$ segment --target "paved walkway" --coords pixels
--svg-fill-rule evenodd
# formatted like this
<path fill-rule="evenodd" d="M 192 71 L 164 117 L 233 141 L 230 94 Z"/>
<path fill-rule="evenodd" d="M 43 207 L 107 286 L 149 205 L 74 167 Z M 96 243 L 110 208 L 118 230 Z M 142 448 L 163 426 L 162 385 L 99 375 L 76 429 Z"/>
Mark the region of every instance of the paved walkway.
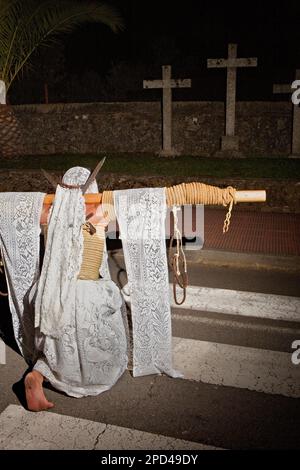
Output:
<path fill-rule="evenodd" d="M 205 209 L 205 221 L 204 225 L 205 235 L 204 249 L 213 249 L 238 252 L 251 253 L 262 253 L 264 254 L 300 256 L 300 214 L 288 214 L 270 213 L 247 211 L 239 211 L 233 209 L 229 231 L 224 235 L 222 231 L 223 223 L 226 214 L 226 210 L 212 209 Z"/>

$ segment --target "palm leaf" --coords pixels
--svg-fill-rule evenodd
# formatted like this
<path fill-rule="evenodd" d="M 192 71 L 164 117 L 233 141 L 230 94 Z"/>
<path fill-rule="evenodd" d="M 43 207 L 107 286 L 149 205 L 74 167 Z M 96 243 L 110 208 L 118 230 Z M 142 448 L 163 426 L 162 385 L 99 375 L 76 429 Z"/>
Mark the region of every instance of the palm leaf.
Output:
<path fill-rule="evenodd" d="M 103 23 L 116 32 L 123 28 L 123 22 L 116 10 L 106 4 L 95 1 L 65 0 L 0 0 L 0 78 L 5 82 L 8 89 L 15 78 L 24 67 L 29 65 L 33 54 L 39 46 L 51 46 L 59 41 L 62 35 L 70 33 L 81 24 L 85 22 Z"/>

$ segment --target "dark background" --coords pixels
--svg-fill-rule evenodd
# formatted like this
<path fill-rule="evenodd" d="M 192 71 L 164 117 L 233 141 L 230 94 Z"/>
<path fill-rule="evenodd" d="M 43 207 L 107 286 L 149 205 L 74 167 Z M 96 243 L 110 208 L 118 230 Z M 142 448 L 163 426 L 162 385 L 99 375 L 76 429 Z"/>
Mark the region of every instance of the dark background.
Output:
<path fill-rule="evenodd" d="M 13 86 L 10 98 L 11 103 L 44 103 L 44 83 L 48 84 L 50 102 L 71 102 L 159 100 L 162 92 L 156 90 L 142 90 L 142 79 L 161 78 L 161 64 L 171 64 L 173 78 L 192 78 L 192 89 L 173 90 L 174 100 L 223 100 L 225 95 L 226 73 L 224 69 L 207 69 L 206 62 L 207 58 L 227 57 L 227 42 L 237 42 L 239 57 L 258 57 L 258 68 L 238 69 L 237 99 L 242 100 L 286 100 L 285 95 L 273 96 L 272 85 L 278 82 L 288 83 L 294 79 L 296 67 L 300 68 L 300 1 L 289 0 L 273 2 L 263 1 L 239 1 L 187 0 L 179 2 L 175 0 L 114 0 L 106 2 L 118 7 L 125 21 L 125 31 L 115 35 L 104 25 L 84 25 L 63 40 L 63 45 L 53 50 L 46 49 L 35 56 L 35 71 Z"/>

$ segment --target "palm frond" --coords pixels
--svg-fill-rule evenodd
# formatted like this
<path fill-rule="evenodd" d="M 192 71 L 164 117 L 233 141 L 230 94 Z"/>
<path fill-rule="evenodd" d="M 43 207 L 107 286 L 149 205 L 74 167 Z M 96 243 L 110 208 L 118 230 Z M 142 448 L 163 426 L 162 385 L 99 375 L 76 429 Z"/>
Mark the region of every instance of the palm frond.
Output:
<path fill-rule="evenodd" d="M 60 39 L 62 35 L 70 33 L 81 24 L 87 22 L 101 23 L 106 25 L 116 32 L 123 28 L 123 22 L 117 11 L 107 4 L 94 1 L 64 0 L 0 0 L 0 78 L 4 80 L 8 89 L 18 74 L 29 62 L 34 52 L 41 46 L 51 45 Z"/>

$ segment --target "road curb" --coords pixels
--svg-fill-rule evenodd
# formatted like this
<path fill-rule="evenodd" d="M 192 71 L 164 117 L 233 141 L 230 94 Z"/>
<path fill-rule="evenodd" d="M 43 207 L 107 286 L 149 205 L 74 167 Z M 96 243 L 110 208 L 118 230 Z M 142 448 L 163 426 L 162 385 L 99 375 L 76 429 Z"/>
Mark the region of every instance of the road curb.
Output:
<path fill-rule="evenodd" d="M 185 251 L 188 263 L 198 263 L 198 264 L 223 267 L 232 267 L 250 269 L 282 271 L 300 273 L 300 256 L 289 256 L 262 254 L 255 253 L 233 252 L 218 250 L 203 249 L 198 252 L 191 252 Z"/>
<path fill-rule="evenodd" d="M 188 263 L 197 264 L 205 266 L 218 267 L 225 267 L 241 269 L 242 268 L 247 269 L 266 270 L 300 274 L 300 256 L 288 256 L 251 253 L 222 251 L 222 250 L 203 249 L 198 251 L 194 250 L 191 251 L 185 250 L 186 259 Z M 114 249 L 112 251 L 114 256 L 124 258 L 122 249 Z"/>

